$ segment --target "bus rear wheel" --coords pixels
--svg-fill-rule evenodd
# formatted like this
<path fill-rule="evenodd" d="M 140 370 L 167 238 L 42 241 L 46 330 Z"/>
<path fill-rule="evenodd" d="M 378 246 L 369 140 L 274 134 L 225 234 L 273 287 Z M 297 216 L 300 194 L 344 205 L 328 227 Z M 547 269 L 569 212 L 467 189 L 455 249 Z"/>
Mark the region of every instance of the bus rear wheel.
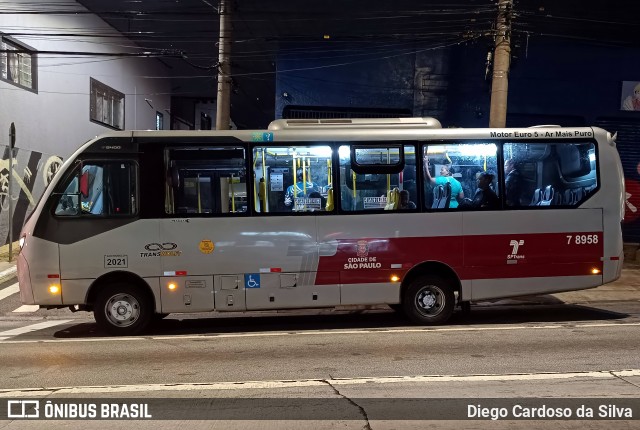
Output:
<path fill-rule="evenodd" d="M 403 304 L 405 313 L 412 322 L 419 324 L 441 324 L 447 321 L 453 313 L 455 302 L 454 292 L 450 282 L 440 276 L 434 275 L 425 275 L 417 278 L 411 282 L 405 291 L 403 299 Z"/>
<path fill-rule="evenodd" d="M 152 318 L 153 310 L 151 307 L 151 302 L 146 294 L 138 288 L 132 286 L 124 283 L 117 283 L 109 286 L 99 293 L 94 305 L 94 317 L 97 323 L 111 335 L 135 335 L 141 333 L 148 325 Z"/>

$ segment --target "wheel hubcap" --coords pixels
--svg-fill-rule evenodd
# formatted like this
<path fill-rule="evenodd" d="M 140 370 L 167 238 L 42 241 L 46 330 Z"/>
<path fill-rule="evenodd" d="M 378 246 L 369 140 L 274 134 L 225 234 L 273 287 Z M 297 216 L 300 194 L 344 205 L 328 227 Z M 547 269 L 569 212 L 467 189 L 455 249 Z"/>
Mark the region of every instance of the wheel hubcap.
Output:
<path fill-rule="evenodd" d="M 434 316 L 438 314 L 443 310 L 445 303 L 445 296 L 443 290 L 434 285 L 429 285 L 421 288 L 416 296 L 416 307 L 420 313 L 426 316 Z"/>
<path fill-rule="evenodd" d="M 105 314 L 110 323 L 117 326 L 124 327 L 134 324 L 138 319 L 140 315 L 140 305 L 136 298 L 128 294 L 124 294 L 120 293 L 113 296 L 108 300 L 105 309 Z"/>

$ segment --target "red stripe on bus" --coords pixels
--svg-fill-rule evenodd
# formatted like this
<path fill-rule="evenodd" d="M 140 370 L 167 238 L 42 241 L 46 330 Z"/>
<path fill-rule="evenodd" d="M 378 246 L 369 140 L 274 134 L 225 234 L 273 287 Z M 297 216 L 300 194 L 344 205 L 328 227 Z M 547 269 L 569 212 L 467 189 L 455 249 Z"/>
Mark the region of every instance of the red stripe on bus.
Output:
<path fill-rule="evenodd" d="M 411 268 L 423 262 L 436 262 L 444 264 L 453 269 L 461 280 L 592 275 L 592 268 L 603 269 L 603 245 L 602 232 L 579 233 L 579 244 L 575 241 L 576 233 L 555 233 L 460 236 L 356 239 L 339 240 L 336 253 L 332 256 L 320 256 L 316 284 L 327 285 L 335 278 L 329 274 L 339 273 L 340 282 L 344 284 L 389 282 L 392 275 L 403 276 Z M 392 264 L 402 264 L 403 269 L 387 269 Z"/>
<path fill-rule="evenodd" d="M 47 278 L 52 279 L 56 278 L 54 279 L 60 278 L 60 275 L 58 274 L 49 274 L 48 273 Z"/>
<path fill-rule="evenodd" d="M 614 256 L 609 258 L 611 259 L 609 260 L 615 260 L 613 261 L 620 260 L 620 257 L 618 256 Z"/>

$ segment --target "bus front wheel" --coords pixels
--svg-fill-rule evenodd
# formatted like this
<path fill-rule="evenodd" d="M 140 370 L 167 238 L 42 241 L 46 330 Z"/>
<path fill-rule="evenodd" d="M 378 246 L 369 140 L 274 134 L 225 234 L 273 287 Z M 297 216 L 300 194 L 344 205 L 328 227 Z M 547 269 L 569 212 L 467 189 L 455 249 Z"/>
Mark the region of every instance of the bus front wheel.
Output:
<path fill-rule="evenodd" d="M 409 284 L 404 294 L 403 301 L 404 310 L 409 319 L 415 323 L 420 324 L 441 324 L 447 321 L 453 313 L 455 302 L 455 298 L 453 289 L 449 281 L 437 275 L 425 275 L 417 278 Z"/>
<path fill-rule="evenodd" d="M 151 320 L 153 312 L 151 306 L 151 302 L 146 294 L 139 289 L 124 283 L 117 283 L 109 286 L 99 293 L 94 305 L 94 317 L 97 323 L 110 334 L 115 335 L 135 335 L 141 333 L 147 326 Z"/>

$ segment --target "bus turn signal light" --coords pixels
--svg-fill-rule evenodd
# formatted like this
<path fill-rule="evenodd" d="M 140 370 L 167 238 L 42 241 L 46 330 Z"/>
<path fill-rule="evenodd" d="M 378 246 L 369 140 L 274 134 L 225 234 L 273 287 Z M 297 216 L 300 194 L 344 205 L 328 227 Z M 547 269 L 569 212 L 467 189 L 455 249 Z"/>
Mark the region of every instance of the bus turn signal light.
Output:
<path fill-rule="evenodd" d="M 55 284 L 53 284 L 49 286 L 49 292 L 52 294 L 58 294 L 60 291 L 60 286 Z"/>
<path fill-rule="evenodd" d="M 168 284 L 168 289 L 172 291 L 176 290 L 177 286 L 176 283 L 172 282 Z"/>
<path fill-rule="evenodd" d="M 394 282 L 398 282 L 400 278 L 398 277 L 400 276 L 394 275 L 391 276 L 391 281 Z"/>
<path fill-rule="evenodd" d="M 592 274 L 596 275 L 601 273 L 601 270 L 597 268 L 593 268 L 591 271 Z"/>

